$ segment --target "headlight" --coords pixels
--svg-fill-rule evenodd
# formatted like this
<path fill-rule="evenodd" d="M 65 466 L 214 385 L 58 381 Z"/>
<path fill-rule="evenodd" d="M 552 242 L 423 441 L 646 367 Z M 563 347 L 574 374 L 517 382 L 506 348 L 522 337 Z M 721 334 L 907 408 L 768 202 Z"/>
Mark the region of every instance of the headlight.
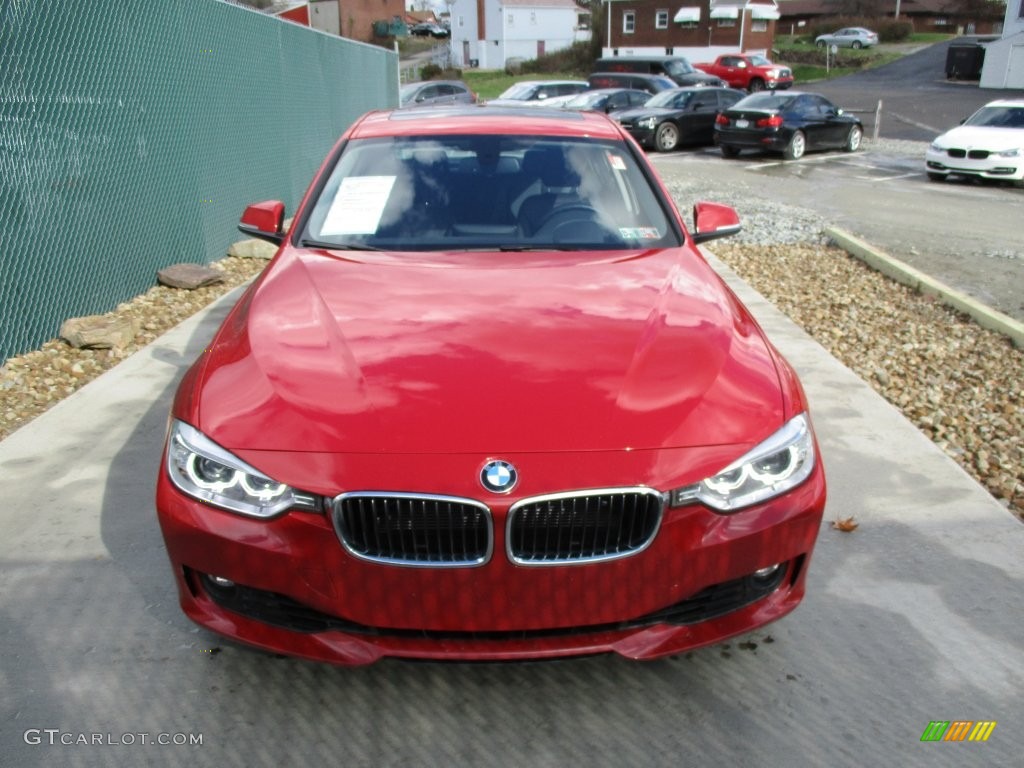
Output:
<path fill-rule="evenodd" d="M 1008 158 L 1021 156 L 1022 153 L 1020 148 L 1012 148 L 1014 149 L 1009 149 L 996 153 L 998 157 L 1004 158 Z"/>
<path fill-rule="evenodd" d="M 174 485 L 183 492 L 201 501 L 245 515 L 260 518 L 272 517 L 291 507 L 319 510 L 319 499 L 313 495 L 297 491 L 268 477 L 230 453 L 184 422 L 172 420 L 167 449 L 167 470 Z"/>
<path fill-rule="evenodd" d="M 806 415 L 802 414 L 792 419 L 773 435 L 717 474 L 696 484 L 673 490 L 670 495 L 671 506 L 679 506 L 692 501 L 699 501 L 718 511 L 729 512 L 781 495 L 802 483 L 812 473 L 815 463 L 813 438 Z"/>
<path fill-rule="evenodd" d="M 636 121 L 637 126 L 644 129 L 651 130 L 655 128 L 657 122 L 657 118 L 653 117 L 647 117 Z"/>
<path fill-rule="evenodd" d="M 945 148 L 937 141 L 933 141 L 930 145 L 930 149 L 937 152 L 946 152 Z"/>

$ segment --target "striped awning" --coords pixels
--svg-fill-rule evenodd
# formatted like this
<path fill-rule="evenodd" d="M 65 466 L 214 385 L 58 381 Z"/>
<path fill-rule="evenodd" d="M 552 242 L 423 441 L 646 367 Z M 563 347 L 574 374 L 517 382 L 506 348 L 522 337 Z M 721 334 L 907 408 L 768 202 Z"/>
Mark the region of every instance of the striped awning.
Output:
<path fill-rule="evenodd" d="M 775 6 L 767 6 L 751 5 L 750 7 L 752 19 L 761 20 L 778 20 L 780 17 L 780 12 Z"/>
<path fill-rule="evenodd" d="M 701 11 L 701 7 L 683 7 L 678 10 L 673 20 L 676 23 L 696 23 L 700 21 Z"/>

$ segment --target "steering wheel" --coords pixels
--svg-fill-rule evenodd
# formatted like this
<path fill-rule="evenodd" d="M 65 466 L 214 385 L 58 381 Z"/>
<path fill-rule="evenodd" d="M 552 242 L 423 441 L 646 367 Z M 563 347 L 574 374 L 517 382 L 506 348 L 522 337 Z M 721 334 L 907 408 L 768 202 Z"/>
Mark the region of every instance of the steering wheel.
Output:
<path fill-rule="evenodd" d="M 558 229 L 570 223 L 579 222 L 597 224 L 600 218 L 600 214 L 595 208 L 583 203 L 573 203 L 556 207 L 541 220 L 535 232 L 535 237 L 543 234 L 554 235 Z"/>

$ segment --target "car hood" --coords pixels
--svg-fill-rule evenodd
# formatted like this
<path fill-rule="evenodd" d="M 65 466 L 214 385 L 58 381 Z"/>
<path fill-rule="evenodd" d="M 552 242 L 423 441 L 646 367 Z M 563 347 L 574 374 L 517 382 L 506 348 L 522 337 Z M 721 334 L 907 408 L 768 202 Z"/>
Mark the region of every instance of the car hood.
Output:
<path fill-rule="evenodd" d="M 640 251 L 614 261 L 602 253 L 418 254 L 334 254 L 285 248 L 217 334 L 195 383 L 198 428 L 228 449 L 385 453 L 584 451 L 751 444 L 773 433 L 783 422 L 782 394 L 772 356 L 759 328 L 704 261 L 683 249 Z"/>
<path fill-rule="evenodd" d="M 655 107 L 641 107 L 614 112 L 614 118 L 620 122 L 625 121 L 636 122 L 634 121 L 648 117 L 666 117 L 674 115 L 681 111 L 675 108 Z"/>
<path fill-rule="evenodd" d="M 948 148 L 952 147 L 966 149 L 978 148 L 993 151 L 1024 147 L 1024 129 L 977 126 L 960 126 L 940 135 L 936 141 L 941 145 Z"/>

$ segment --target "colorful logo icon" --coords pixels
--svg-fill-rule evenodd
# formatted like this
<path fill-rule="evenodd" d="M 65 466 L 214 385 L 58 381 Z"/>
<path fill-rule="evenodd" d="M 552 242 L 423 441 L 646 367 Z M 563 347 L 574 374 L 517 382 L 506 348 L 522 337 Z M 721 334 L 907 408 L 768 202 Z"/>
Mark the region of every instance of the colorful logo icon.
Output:
<path fill-rule="evenodd" d="M 930 721 L 920 739 L 923 742 L 948 741 L 953 742 L 974 741 L 981 742 L 988 741 L 997 723 L 996 721 Z"/>

